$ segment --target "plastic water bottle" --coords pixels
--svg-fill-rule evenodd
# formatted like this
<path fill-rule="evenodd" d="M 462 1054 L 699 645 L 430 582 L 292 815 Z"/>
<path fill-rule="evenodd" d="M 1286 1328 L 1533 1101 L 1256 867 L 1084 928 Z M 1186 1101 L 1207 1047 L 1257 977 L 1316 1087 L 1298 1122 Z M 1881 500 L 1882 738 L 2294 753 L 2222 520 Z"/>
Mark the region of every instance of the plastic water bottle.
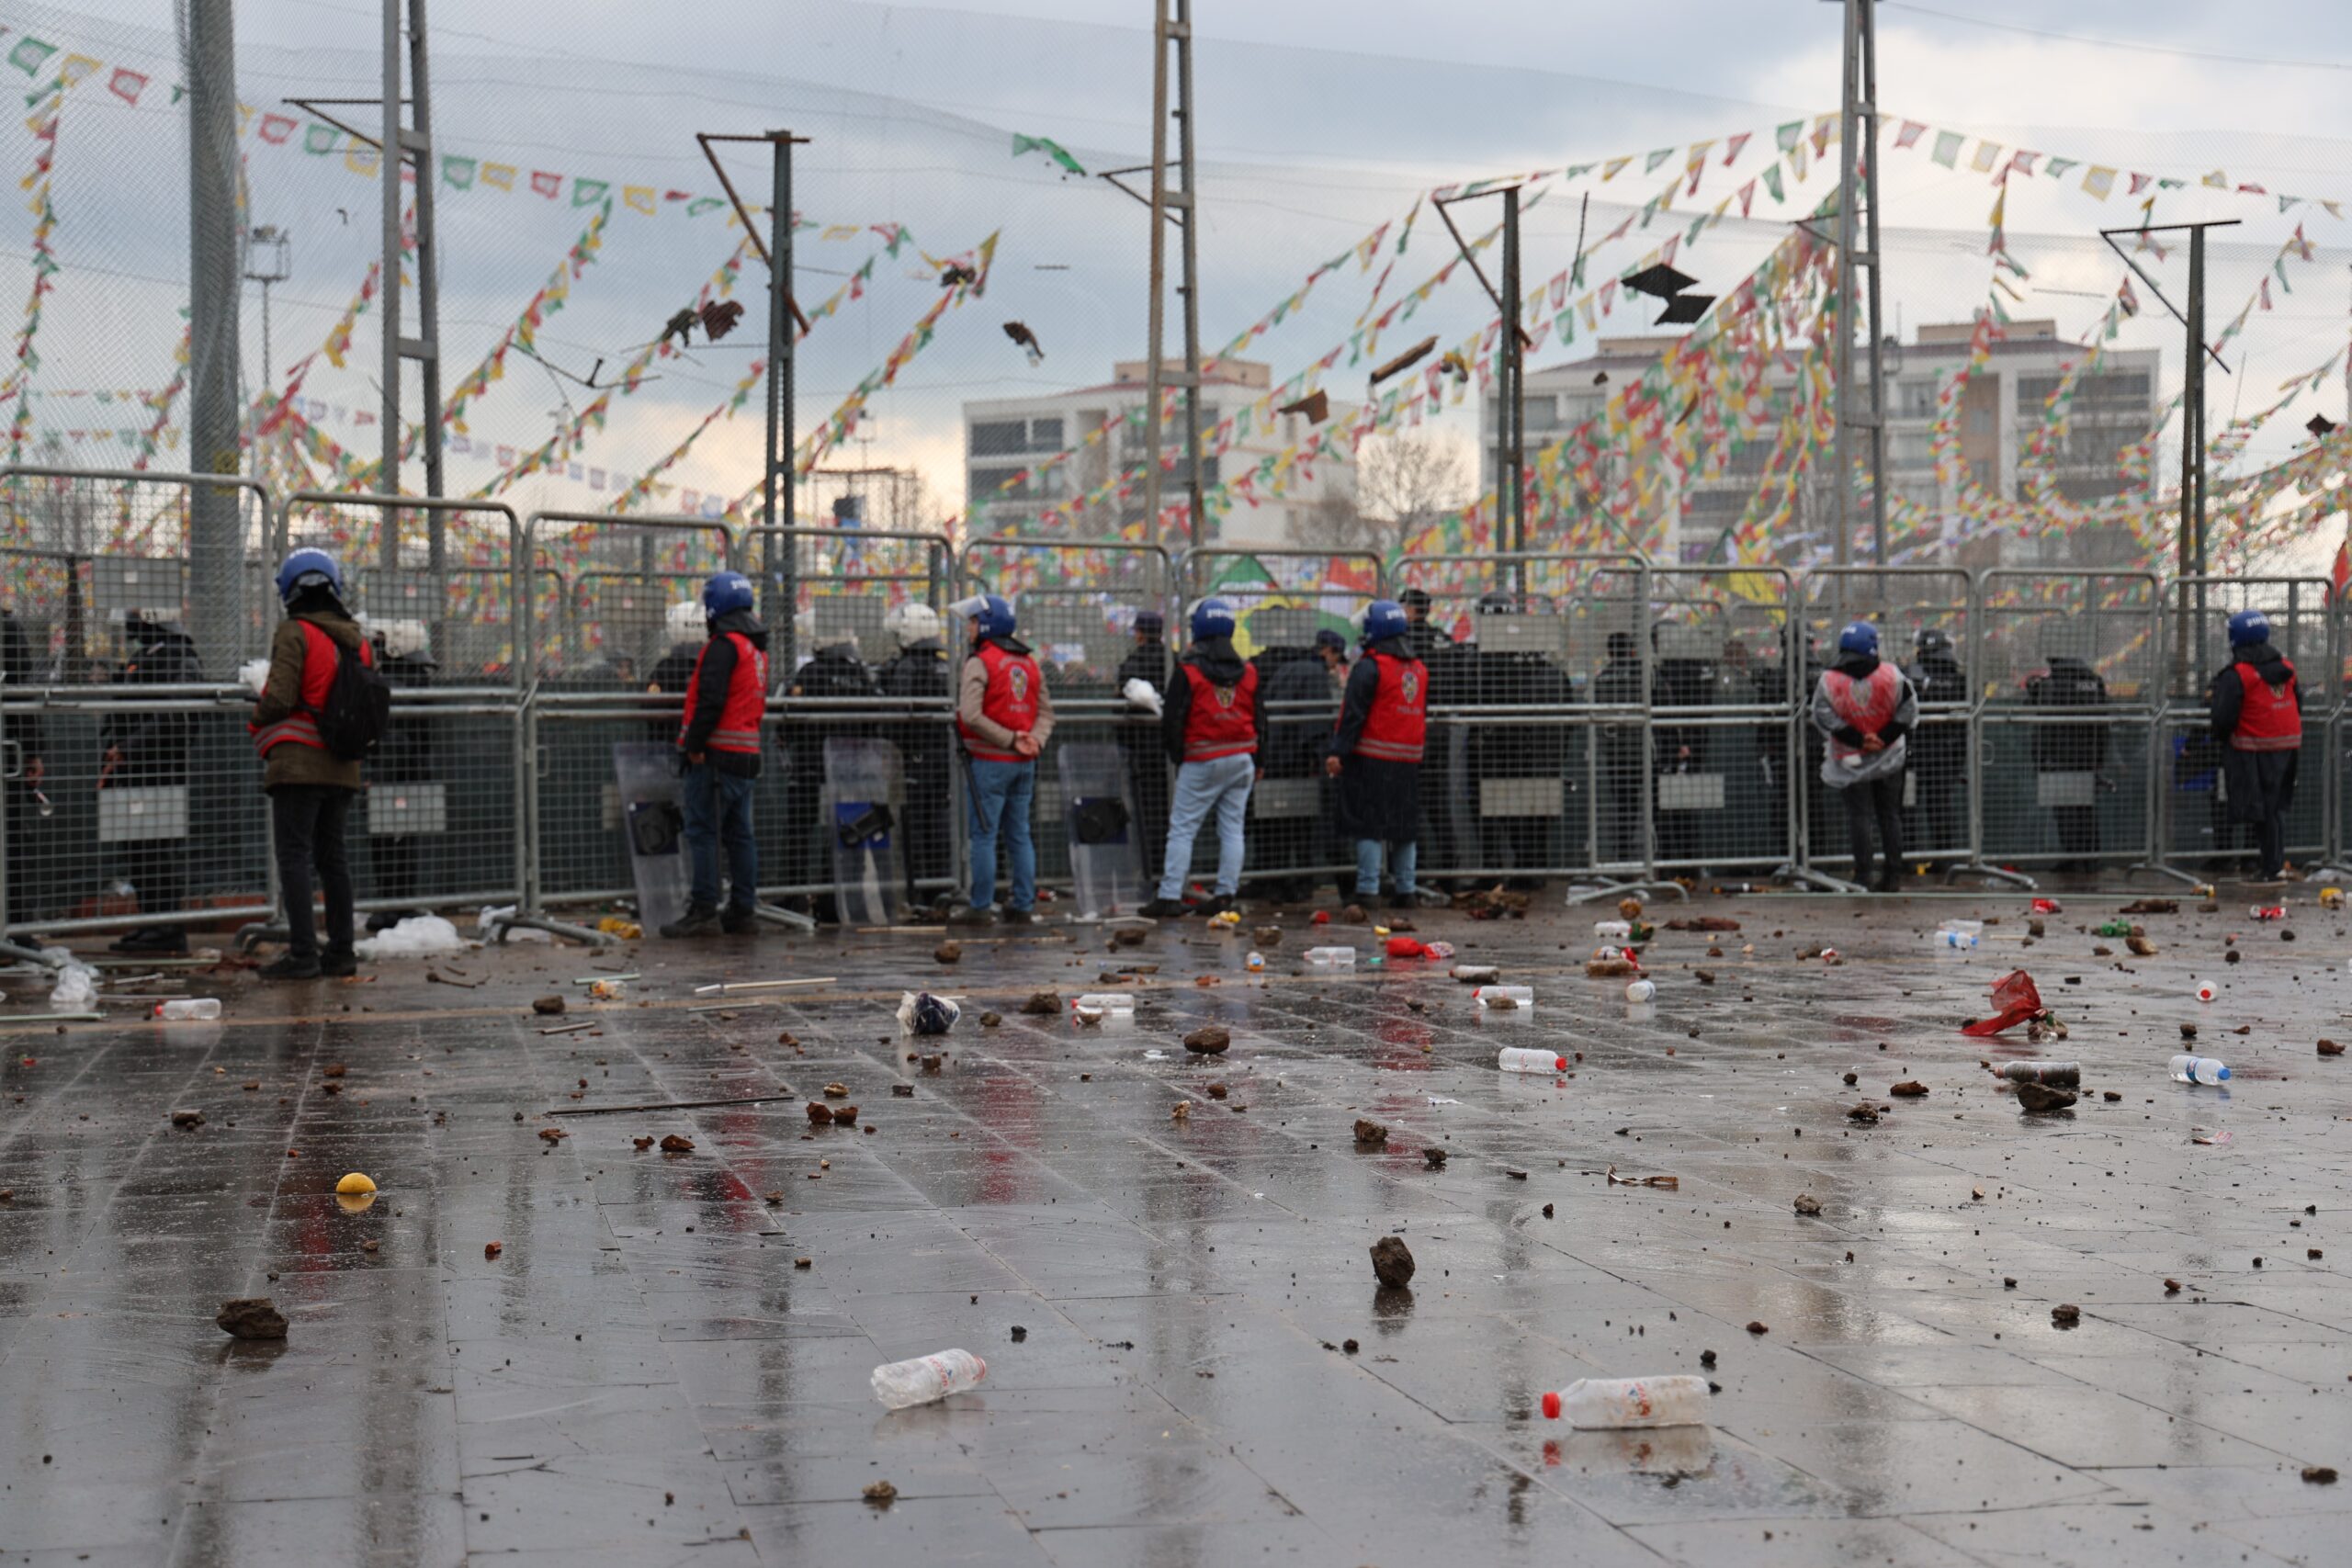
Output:
<path fill-rule="evenodd" d="M 1505 1047 L 1498 1053 L 1498 1066 L 1499 1071 L 1530 1074 L 1554 1074 L 1566 1071 L 1569 1065 L 1567 1057 L 1552 1051 L 1520 1047 Z"/>
<path fill-rule="evenodd" d="M 1655 984 L 1650 980 L 1644 978 L 1632 981 L 1626 987 L 1625 994 L 1628 1003 L 1646 1003 L 1654 999 L 1656 993 Z"/>
<path fill-rule="evenodd" d="M 1532 987 L 1524 986 L 1486 985 L 1476 988 L 1473 993 L 1474 1003 L 1483 1008 L 1497 1000 L 1506 1000 L 1520 1008 L 1532 1007 L 1534 998 Z"/>
<path fill-rule="evenodd" d="M 1357 953 L 1352 947 L 1326 946 L 1308 949 L 1304 956 L 1310 966 L 1353 968 Z"/>
<path fill-rule="evenodd" d="M 2179 1053 L 2171 1058 L 2169 1066 L 2170 1076 L 2175 1081 L 2211 1086 L 2228 1080 L 2232 1075 L 2229 1067 L 2217 1059 Z"/>
<path fill-rule="evenodd" d="M 1984 927 L 1983 920 L 1951 919 L 1941 922 L 1939 929 L 1942 931 L 1955 931 L 1981 937 Z"/>
<path fill-rule="evenodd" d="M 1260 973 L 1265 969 L 1266 962 L 1261 953 L 1253 950 L 1247 953 L 1244 961 L 1246 971 L 1252 973 Z"/>
<path fill-rule="evenodd" d="M 1975 949 L 1979 944 L 1979 937 L 1972 932 L 1951 930 L 1939 930 L 1935 935 L 1936 944 L 1955 949 Z"/>
<path fill-rule="evenodd" d="M 214 997 L 166 1000 L 154 1005 L 153 1015 L 155 1019 L 169 1021 L 218 1020 L 221 1014 L 221 1002 Z"/>
<path fill-rule="evenodd" d="M 1544 1393 L 1541 1405 L 1547 1419 L 1566 1419 L 1580 1429 L 1639 1428 L 1699 1424 L 1707 1421 L 1708 1382 L 1703 1378 L 1688 1374 L 1642 1379 L 1579 1380 L 1562 1392 Z"/>
<path fill-rule="evenodd" d="M 626 983 L 618 979 L 599 979 L 591 983 L 588 988 L 588 996 L 594 1000 L 618 1000 L 626 997 Z"/>
<path fill-rule="evenodd" d="M 2005 1062 L 1996 1070 L 1999 1077 L 2009 1081 L 2030 1082 L 2057 1087 L 2079 1088 L 2081 1075 L 2079 1063 L 2045 1060 Z"/>
<path fill-rule="evenodd" d="M 1623 919 L 1603 919 L 1595 922 L 1594 931 L 1597 938 L 1623 942 L 1630 939 L 1632 932 L 1631 923 Z"/>
<path fill-rule="evenodd" d="M 2274 921 L 2283 919 L 2286 916 L 2286 908 L 2282 905 L 2249 907 L 2249 917 L 2258 921 Z"/>
<path fill-rule="evenodd" d="M 1072 1004 L 1074 1009 L 1110 1013 L 1132 1013 L 1135 1010 L 1135 998 L 1131 993 L 1094 993 L 1077 996 Z"/>
<path fill-rule="evenodd" d="M 988 1374 L 984 1359 L 964 1349 L 956 1348 L 877 1367 L 871 1373 L 870 1385 L 876 1399 L 888 1409 L 896 1410 L 933 1403 L 978 1385 Z"/>
<path fill-rule="evenodd" d="M 2214 1000 L 2217 993 L 2214 986 L 2210 982 L 2199 982 L 2195 988 L 2196 998 L 2203 1003 L 2210 1003 Z"/>

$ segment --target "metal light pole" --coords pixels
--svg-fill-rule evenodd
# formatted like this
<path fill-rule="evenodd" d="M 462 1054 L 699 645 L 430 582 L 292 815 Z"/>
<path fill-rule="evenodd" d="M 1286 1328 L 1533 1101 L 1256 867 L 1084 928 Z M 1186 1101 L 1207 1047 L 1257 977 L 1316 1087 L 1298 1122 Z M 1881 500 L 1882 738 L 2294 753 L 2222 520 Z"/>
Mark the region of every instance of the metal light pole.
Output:
<path fill-rule="evenodd" d="M 1874 565 L 1885 565 L 1885 397 L 1883 370 L 1876 147 L 1878 122 L 1875 102 L 1875 0 L 1841 0 L 1844 9 L 1840 131 L 1841 148 L 1838 238 L 1839 262 L 1836 314 L 1835 559 L 1839 567 L 1850 564 L 1853 513 L 1850 429 L 1868 432 Z M 1857 410 L 1853 357 L 1859 273 L 1867 268 L 1870 283 L 1861 301 L 1865 310 L 1869 366 L 1867 410 Z M 1862 248 L 1856 246 L 1858 215 L 1863 223 Z"/>
<path fill-rule="evenodd" d="M 185 10 L 184 56 L 189 92 L 190 165 L 189 468 L 201 472 L 236 477 L 243 469 L 240 454 L 239 276 L 237 106 L 232 0 L 190 0 Z M 243 505 L 240 490 L 232 485 L 198 485 L 189 496 L 190 631 L 208 671 L 223 674 L 240 649 L 243 623 L 239 604 L 243 540 Z"/>
<path fill-rule="evenodd" d="M 1159 544 L 1163 435 L 1159 410 L 1169 376 L 1162 358 L 1167 235 L 1171 224 L 1179 233 L 1185 367 L 1177 382 L 1184 393 L 1189 545 L 1203 543 L 1204 517 L 1200 408 L 1202 368 L 1199 342 L 1191 0 L 1155 0 L 1151 188 L 1145 203 L 1151 215 L 1146 381 L 1145 543 Z M 1171 112 L 1179 126 L 1174 189 L 1170 189 L 1167 133 Z M 1137 169 L 1105 170 L 1102 176 L 1130 196 L 1136 195 L 1119 179 Z M 1170 109 L 1169 62 L 1172 44 L 1176 67 L 1176 107 Z"/>
<path fill-rule="evenodd" d="M 271 287 L 290 278 L 290 236 L 275 225 L 258 225 L 249 231 L 243 278 L 261 285 L 261 325 L 262 334 L 261 383 L 266 395 L 275 384 L 271 333 Z M 256 479 L 264 479 L 262 455 L 256 441 L 254 455 Z"/>

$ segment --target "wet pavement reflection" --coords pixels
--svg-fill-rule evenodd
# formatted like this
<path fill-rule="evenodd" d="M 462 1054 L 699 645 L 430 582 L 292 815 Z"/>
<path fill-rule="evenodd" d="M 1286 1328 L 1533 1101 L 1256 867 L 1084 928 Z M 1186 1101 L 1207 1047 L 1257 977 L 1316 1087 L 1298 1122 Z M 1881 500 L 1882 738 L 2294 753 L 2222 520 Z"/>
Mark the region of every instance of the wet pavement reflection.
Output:
<path fill-rule="evenodd" d="M 1115 954 L 1085 925 L 965 941 L 948 969 L 923 931 L 482 953 L 374 965 L 356 981 L 267 990 L 241 972 L 190 971 L 188 991 L 226 1000 L 220 1023 L 0 1026 L 0 1563 L 892 1563 L 1076 1564 L 2343 1562 L 2352 1501 L 2314 1470 L 2352 1461 L 2352 1304 L 2335 1228 L 2352 1209 L 2352 1067 L 2315 1048 L 2352 1010 L 2346 922 L 2298 890 L 2283 925 L 2247 922 L 2244 897 L 2143 919 L 2154 955 L 2103 955 L 2090 930 L 2126 900 L 2076 895 L 2030 939 L 2024 898 L 1705 897 L 1651 916 L 1721 915 L 1740 930 L 1657 933 L 1652 1005 L 1583 970 L 1599 909 L 1542 900 L 1525 921 L 1419 916 L 1419 930 L 1536 992 L 1532 1012 L 1483 1012 L 1439 964 L 1370 964 L 1372 933 L 1286 912 L 1267 974 L 1244 971 L 1249 937 L 1174 922 Z M 1542 1395 L 1578 1380 L 1677 1373 L 1711 1380 L 1706 1426 L 1592 1433 L 1543 1418 Z M 868 1391 L 874 1366 L 952 1347 L 987 1359 L 978 1390 L 891 1414 Z M 2033 971 L 2066 1038 L 1962 1037 L 1997 976 Z M 2072 1113 L 2029 1115 L 1986 1066 L 2040 1055 L 2083 1065 Z M 910 985 L 963 999 L 954 1032 L 916 1045 L 891 1016 Z M 213 1321 L 224 1300 L 268 1295 L 289 1322 L 283 1340 L 230 1338 Z M 1091 1026 L 1021 1002 L 1116 986 L 1139 1005 Z M 2224 1089 L 2172 1083 L 2166 1058 L 2189 1048 L 2232 1064 Z M 1378 1284 L 1366 1249 L 1394 1235 L 1417 1263 L 1408 1287 Z M 1498 1049 L 1534 1043 L 1568 1058 L 1557 1075 L 1499 1074 Z M 831 985 L 714 998 L 697 984 L 815 976 Z M 1355 972 L 1306 971 L 1296 953 L 1328 942 L 1361 950 Z M 1950 917 L 1992 919 L 1973 952 L 1931 944 Z M 1181 1037 L 1211 1021 L 1232 1034 L 1222 1055 L 1187 1053 Z M 581 980 L 635 972 L 624 1000 L 592 1004 Z M 336 1197 L 346 1170 L 375 1179 L 373 1201 Z M 25 976 L 0 1013 L 42 1009 Z"/>

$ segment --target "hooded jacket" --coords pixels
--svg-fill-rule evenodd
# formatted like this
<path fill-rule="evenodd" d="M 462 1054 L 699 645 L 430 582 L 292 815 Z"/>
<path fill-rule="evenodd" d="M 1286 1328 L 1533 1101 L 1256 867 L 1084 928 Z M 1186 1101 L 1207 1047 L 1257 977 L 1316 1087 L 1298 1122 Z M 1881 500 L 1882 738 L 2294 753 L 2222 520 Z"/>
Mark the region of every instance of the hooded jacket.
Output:
<path fill-rule="evenodd" d="M 740 634 L 763 653 L 767 647 L 767 631 L 751 610 L 734 610 L 710 623 L 708 646 L 702 658 L 694 710 L 686 715 L 679 740 L 679 750 L 689 755 L 700 752 L 718 771 L 746 777 L 759 776 L 763 753 L 709 750 L 709 739 L 719 724 L 740 660 L 736 645 L 727 634 Z"/>
<path fill-rule="evenodd" d="M 1820 775 L 1823 782 L 1835 788 L 1901 773 L 1906 753 L 1905 737 L 1917 722 L 1918 698 L 1911 681 L 1897 667 L 1887 665 L 1896 678 L 1896 702 L 1890 718 L 1875 733 L 1884 744 L 1880 751 L 1863 753 L 1851 767 L 1839 759 L 1834 747 L 1824 758 Z M 1846 748 L 1860 748 L 1867 737 L 1840 713 L 1830 696 L 1829 675 L 1834 672 L 1858 682 L 1871 678 L 1883 665 L 1876 654 L 1844 651 L 1815 685 L 1809 713 L 1813 728 Z"/>
<path fill-rule="evenodd" d="M 1214 686 L 1227 687 L 1238 685 L 1251 666 L 1238 655 L 1229 637 L 1215 637 L 1195 643 L 1178 662 L 1197 669 Z M 1186 729 L 1193 694 L 1190 679 L 1177 678 L 1169 680 L 1161 722 L 1162 745 L 1170 761 L 1181 765 L 1184 761 Z M 1252 702 L 1252 722 L 1261 760 L 1268 741 L 1266 709 L 1267 684 L 1261 678 L 1257 684 Z"/>
<path fill-rule="evenodd" d="M 287 719 L 299 710 L 308 644 L 299 623 L 309 622 L 332 637 L 341 657 L 356 657 L 364 638 L 359 626 L 334 600 L 312 598 L 280 621 L 273 633 L 267 676 L 253 714 L 253 723 L 263 729 Z M 280 744 L 273 746 L 265 760 L 264 784 L 266 790 L 287 785 L 323 786 L 356 791 L 362 787 L 362 762 L 339 759 L 315 745 Z"/>

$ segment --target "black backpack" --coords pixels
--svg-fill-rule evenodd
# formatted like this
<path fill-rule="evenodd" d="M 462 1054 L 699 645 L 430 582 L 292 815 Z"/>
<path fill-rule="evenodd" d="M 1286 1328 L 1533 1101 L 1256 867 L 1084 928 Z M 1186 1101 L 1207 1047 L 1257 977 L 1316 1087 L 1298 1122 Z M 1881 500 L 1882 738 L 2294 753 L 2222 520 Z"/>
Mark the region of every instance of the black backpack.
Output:
<path fill-rule="evenodd" d="M 331 755 L 343 761 L 363 761 L 369 759 L 389 730 L 391 705 L 391 687 L 373 666 L 370 647 L 363 639 L 356 658 L 337 644 L 337 666 L 323 704 L 314 717 L 321 739 Z"/>

